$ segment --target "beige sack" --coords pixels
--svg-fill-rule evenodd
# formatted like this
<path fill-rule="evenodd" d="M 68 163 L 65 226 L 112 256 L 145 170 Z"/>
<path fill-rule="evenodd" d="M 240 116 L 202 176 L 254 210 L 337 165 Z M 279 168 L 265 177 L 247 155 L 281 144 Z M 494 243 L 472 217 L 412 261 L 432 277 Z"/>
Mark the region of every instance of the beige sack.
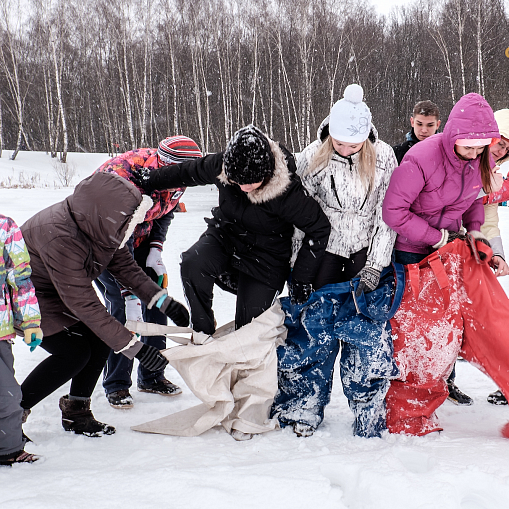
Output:
<path fill-rule="evenodd" d="M 229 433 L 233 429 L 246 433 L 260 433 L 273 430 L 278 426 L 276 419 L 269 419 L 269 412 L 278 387 L 277 378 L 277 360 L 276 347 L 284 343 L 287 333 L 284 323 L 284 315 L 278 300 L 274 305 L 250 323 L 235 332 L 233 323 L 218 330 L 211 341 L 206 341 L 202 344 L 188 344 L 163 351 L 169 362 L 180 374 L 189 388 L 203 403 L 174 414 L 130 428 L 136 431 L 182 436 L 196 436 L 215 426 L 221 424 Z"/>

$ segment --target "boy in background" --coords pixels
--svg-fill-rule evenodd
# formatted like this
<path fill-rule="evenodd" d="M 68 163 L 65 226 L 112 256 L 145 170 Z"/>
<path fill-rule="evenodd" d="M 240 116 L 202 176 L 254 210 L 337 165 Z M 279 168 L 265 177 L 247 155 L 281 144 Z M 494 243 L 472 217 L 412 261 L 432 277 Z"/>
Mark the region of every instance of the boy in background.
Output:
<path fill-rule="evenodd" d="M 399 165 L 407 151 L 414 145 L 432 135 L 436 134 L 440 126 L 441 122 L 439 118 L 439 110 L 437 105 L 429 100 L 425 100 L 417 103 L 414 107 L 412 116 L 410 117 L 411 129 L 407 134 L 404 142 L 393 147 Z"/>

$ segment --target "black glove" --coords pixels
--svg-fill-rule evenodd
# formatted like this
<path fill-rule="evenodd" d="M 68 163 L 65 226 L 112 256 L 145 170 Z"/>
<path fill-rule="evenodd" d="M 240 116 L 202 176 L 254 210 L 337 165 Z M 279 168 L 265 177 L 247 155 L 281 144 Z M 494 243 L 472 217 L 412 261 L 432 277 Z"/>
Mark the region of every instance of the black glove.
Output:
<path fill-rule="evenodd" d="M 139 352 L 135 356 L 143 366 L 150 371 L 156 371 L 161 370 L 167 366 L 168 361 L 161 353 L 158 349 L 150 345 L 144 344 L 143 345 Z"/>
<path fill-rule="evenodd" d="M 177 326 L 182 327 L 188 327 L 190 322 L 190 318 L 188 310 L 179 302 L 175 300 L 171 297 L 167 296 L 164 300 L 159 307 L 160 311 L 168 316 Z"/>
<path fill-rule="evenodd" d="M 381 272 L 373 267 L 369 266 L 365 266 L 357 275 L 360 279 L 359 284 L 355 293 L 356 297 L 358 297 L 363 293 L 368 293 L 375 290 L 379 284 L 380 276 Z"/>
<path fill-rule="evenodd" d="M 308 300 L 313 290 L 311 283 L 304 283 L 296 280 L 292 280 L 289 284 L 289 292 L 291 300 L 292 305 L 297 305 L 304 304 Z"/>
<path fill-rule="evenodd" d="M 135 165 L 131 173 L 130 180 L 138 187 L 142 189 L 144 193 L 150 196 L 154 190 L 151 185 L 150 182 L 151 171 L 147 168 L 137 165 Z"/>
<path fill-rule="evenodd" d="M 433 245 L 432 244 L 432 248 L 436 250 L 442 248 L 448 243 L 452 242 L 457 239 L 464 240 L 466 239 L 466 235 L 462 233 L 458 232 L 441 229 L 440 231 L 442 235 L 440 241 Z"/>
<path fill-rule="evenodd" d="M 466 239 L 466 235 L 465 234 L 460 232 L 449 231 L 447 232 L 448 234 L 447 243 L 453 242 L 453 241 L 457 239 L 464 240 Z"/>
<path fill-rule="evenodd" d="M 490 243 L 487 239 L 483 238 L 477 238 L 476 240 L 481 242 L 491 248 L 491 244 Z M 487 256 L 486 253 L 482 252 L 483 251 L 478 251 L 479 257 L 482 261 L 486 260 Z"/>

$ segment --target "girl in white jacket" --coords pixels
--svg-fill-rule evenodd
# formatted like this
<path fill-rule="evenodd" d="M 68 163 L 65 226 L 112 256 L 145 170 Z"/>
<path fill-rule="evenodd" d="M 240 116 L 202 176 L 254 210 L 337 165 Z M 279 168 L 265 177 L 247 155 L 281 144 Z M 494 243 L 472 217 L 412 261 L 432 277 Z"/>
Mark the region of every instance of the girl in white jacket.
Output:
<path fill-rule="evenodd" d="M 318 139 L 302 152 L 297 162 L 297 170 L 307 191 L 320 205 L 330 222 L 331 230 L 326 251 L 319 268 L 312 287 L 307 289 L 307 298 L 315 290 L 329 284 L 344 283 L 357 276 L 361 278 L 355 294 L 373 291 L 378 286 L 382 269 L 390 264 L 396 234 L 382 221 L 382 204 L 393 170 L 398 164 L 392 148 L 380 140 L 371 122 L 371 113 L 363 100 L 363 89 L 354 83 L 346 88 L 343 99 L 337 102 L 318 130 Z M 359 348 L 354 341 L 343 351 L 340 362 L 342 383 L 355 417 L 354 432 L 360 436 L 378 436 L 385 427 L 385 412 L 384 399 L 389 386 L 388 380 L 394 375 L 392 363 L 380 360 L 392 357 L 392 342 L 389 334 L 381 334 L 379 338 L 372 337 L 371 348 Z M 332 384 L 332 373 L 321 371 L 316 366 L 334 365 L 339 346 L 337 338 L 324 337 L 319 350 L 303 345 L 291 351 L 289 356 L 298 381 L 292 382 L 292 376 L 288 375 L 287 399 L 274 407 L 274 413 L 279 415 L 282 425 L 291 425 L 298 436 L 311 436 L 323 417 L 323 405 Z M 296 231 L 294 249 L 298 251 L 301 234 Z M 372 366 L 371 362 L 378 362 L 378 366 Z"/>
<path fill-rule="evenodd" d="M 371 123 L 371 112 L 363 100 L 363 88 L 353 83 L 345 89 L 344 98 L 335 103 L 328 117 L 323 121 L 318 130 L 318 139 L 303 150 L 297 162 L 297 170 L 306 189 L 318 202 L 327 216 L 332 227 L 325 256 L 315 280 L 314 290 L 328 284 L 345 282 L 358 275 L 361 279 L 358 292 L 374 290 L 377 286 L 382 269 L 389 265 L 396 234 L 382 221 L 382 204 L 393 170 L 398 164 L 392 148 L 378 138 L 377 131 Z"/>

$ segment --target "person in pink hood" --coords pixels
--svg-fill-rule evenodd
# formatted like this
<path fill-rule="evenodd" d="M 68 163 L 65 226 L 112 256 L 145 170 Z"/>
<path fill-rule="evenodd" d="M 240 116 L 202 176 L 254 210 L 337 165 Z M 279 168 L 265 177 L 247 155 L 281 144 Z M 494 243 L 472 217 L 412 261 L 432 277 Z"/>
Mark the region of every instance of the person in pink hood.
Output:
<path fill-rule="evenodd" d="M 482 188 L 488 193 L 490 189 L 490 171 L 493 164 L 488 147 L 493 138 L 500 138 L 493 111 L 484 98 L 473 92 L 462 97 L 453 108 L 443 132 L 430 137 L 411 148 L 393 174 L 383 204 L 383 220 L 398 234 L 395 242 L 396 260 L 403 258 L 402 263 L 415 263 L 446 243 L 448 239 L 448 232 L 459 232 L 462 225 L 477 238 L 483 237 L 479 230 L 484 221 L 483 201 L 477 199 Z M 417 255 L 408 257 L 406 253 Z"/>
<path fill-rule="evenodd" d="M 383 221 L 397 233 L 395 244 L 395 261 L 403 264 L 418 263 L 430 253 L 456 238 L 462 226 L 475 238 L 490 245 L 480 230 L 484 220 L 483 200 L 478 198 L 482 189 L 486 193 L 491 192 L 491 169 L 495 164 L 490 154 L 489 146 L 494 138 L 501 139 L 492 109 L 483 97 L 473 92 L 462 97 L 452 109 L 443 132 L 432 136 L 415 145 L 407 152 L 400 165 L 393 173 L 382 207 Z M 455 372 L 454 368 L 448 380 L 449 399 L 458 404 L 469 405 L 473 403 L 472 399 L 460 391 L 454 383 Z"/>

